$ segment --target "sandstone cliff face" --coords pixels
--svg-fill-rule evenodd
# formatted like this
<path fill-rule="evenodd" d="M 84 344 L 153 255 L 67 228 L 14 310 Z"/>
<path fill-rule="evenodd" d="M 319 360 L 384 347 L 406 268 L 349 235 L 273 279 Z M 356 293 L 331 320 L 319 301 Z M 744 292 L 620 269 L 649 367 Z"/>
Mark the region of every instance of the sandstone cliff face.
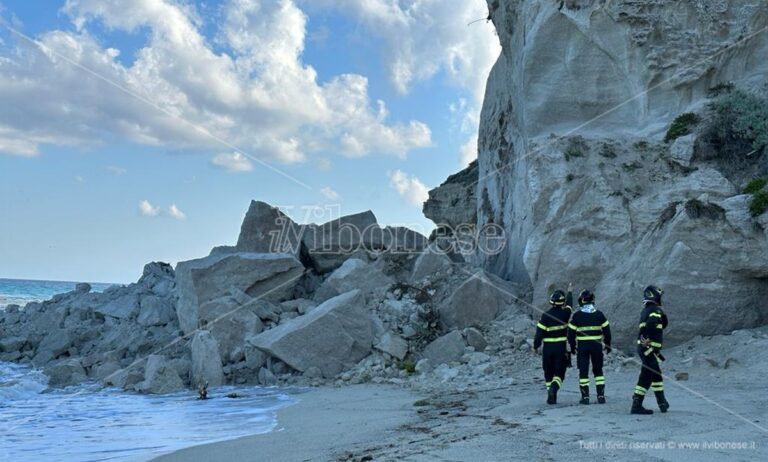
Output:
<path fill-rule="evenodd" d="M 768 287 L 768 218 L 749 216 L 747 196 L 738 195 L 743 186 L 700 153 L 703 149 L 696 133 L 671 145 L 661 141 L 666 129 L 679 113 L 704 108 L 709 88 L 728 81 L 749 89 L 765 82 L 768 75 L 768 5 L 765 1 L 579 0 L 560 1 L 492 0 L 488 4 L 504 50 L 490 75 L 480 125 L 477 223 L 498 223 L 507 230 L 507 251 L 498 256 L 477 256 L 487 269 L 506 278 L 533 286 L 535 304 L 544 305 L 550 290 L 570 282 L 597 290 L 598 302 L 616 325 L 620 340 L 628 345 L 635 327 L 643 286 L 652 283 L 664 287 L 673 327 L 668 334 L 672 342 L 768 323 L 768 308 L 762 300 Z"/>

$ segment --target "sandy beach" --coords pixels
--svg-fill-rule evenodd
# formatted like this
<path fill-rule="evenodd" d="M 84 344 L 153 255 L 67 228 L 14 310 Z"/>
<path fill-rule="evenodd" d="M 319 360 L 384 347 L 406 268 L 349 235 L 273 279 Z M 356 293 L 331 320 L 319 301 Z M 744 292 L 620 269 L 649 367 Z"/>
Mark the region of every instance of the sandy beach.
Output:
<path fill-rule="evenodd" d="M 300 397 L 301 402 L 278 413 L 279 432 L 189 448 L 160 457 L 156 461 L 375 461 L 506 461 L 510 460 L 629 461 L 751 461 L 768 459 L 765 425 L 768 419 L 764 396 L 752 392 L 753 374 L 738 374 L 729 382 L 719 376 L 696 371 L 687 382 L 667 382 L 667 396 L 672 405 L 670 412 L 651 416 L 629 415 L 630 394 L 637 376 L 633 367 L 627 367 L 608 375 L 608 404 L 579 405 L 575 373 L 570 370 L 557 406 L 546 406 L 537 368 L 528 366 L 518 371 L 512 385 L 496 387 L 443 387 L 421 394 L 397 387 L 372 385 L 316 389 Z M 657 409 L 652 395 L 645 403 L 649 408 Z"/>
<path fill-rule="evenodd" d="M 336 460 L 343 456 L 346 448 L 374 446 L 383 439 L 390 439 L 399 428 L 417 419 L 413 404 L 420 397 L 405 389 L 391 386 L 361 385 L 342 388 L 318 388 L 297 396 L 299 403 L 278 411 L 278 428 L 270 433 L 184 449 L 153 459 L 158 462 L 189 461 L 307 461 Z"/>

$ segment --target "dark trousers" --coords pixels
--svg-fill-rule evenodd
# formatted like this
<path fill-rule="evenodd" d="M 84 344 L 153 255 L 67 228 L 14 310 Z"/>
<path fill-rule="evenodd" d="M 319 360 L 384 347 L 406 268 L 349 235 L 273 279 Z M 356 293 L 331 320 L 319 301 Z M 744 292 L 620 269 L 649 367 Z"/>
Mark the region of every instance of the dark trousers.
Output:
<path fill-rule="evenodd" d="M 646 356 L 645 351 L 648 349 L 640 346 L 638 350 L 642 363 L 641 369 L 635 390 L 635 394 L 644 396 L 650 387 L 655 393 L 664 391 L 663 384 L 663 378 L 661 374 L 659 360 L 655 354 L 651 353 Z"/>
<path fill-rule="evenodd" d="M 591 363 L 596 385 L 604 385 L 603 367 L 604 357 L 601 343 L 593 340 L 587 341 L 579 341 L 577 347 L 577 365 L 579 370 L 580 386 L 589 386 L 589 368 Z"/>
<path fill-rule="evenodd" d="M 564 381 L 567 364 L 567 359 L 566 342 L 562 342 L 544 343 L 542 357 L 542 364 L 544 371 L 544 375 L 547 388 L 555 383 L 559 389 Z"/>

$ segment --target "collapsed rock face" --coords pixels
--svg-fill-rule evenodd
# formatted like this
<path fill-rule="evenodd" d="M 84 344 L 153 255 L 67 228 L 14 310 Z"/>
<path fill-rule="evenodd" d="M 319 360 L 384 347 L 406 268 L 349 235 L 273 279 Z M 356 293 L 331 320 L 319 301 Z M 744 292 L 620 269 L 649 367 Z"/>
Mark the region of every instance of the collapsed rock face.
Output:
<path fill-rule="evenodd" d="M 492 0 L 487 3 L 504 49 L 489 78 L 480 127 L 477 223 L 497 223 L 506 229 L 507 250 L 499 255 L 478 255 L 478 259 L 489 270 L 511 280 L 532 285 L 536 304 L 546 300 L 550 291 L 571 281 L 597 291 L 598 304 L 609 315 L 621 342 L 632 340 L 643 286 L 651 283 L 663 286 L 673 328 L 668 336 L 674 342 L 768 322 L 768 309 L 760 299 L 768 287 L 768 237 L 763 224 L 748 215 L 746 199 L 722 173 L 690 152 L 696 140 L 683 140 L 673 149 L 659 140 L 675 116 L 704 105 L 708 89 L 727 80 L 745 88 L 764 81 L 768 71 L 768 33 L 759 33 L 768 23 L 768 6 L 765 2 L 643 1 L 570 0 L 562 3 L 521 0 Z"/>
<path fill-rule="evenodd" d="M 476 189 L 479 169 L 477 161 L 473 161 L 467 168 L 451 176 L 437 188 L 430 190 L 428 199 L 423 206 L 423 214 L 438 225 L 447 225 L 454 229 L 465 224 L 474 224 L 476 220 Z"/>

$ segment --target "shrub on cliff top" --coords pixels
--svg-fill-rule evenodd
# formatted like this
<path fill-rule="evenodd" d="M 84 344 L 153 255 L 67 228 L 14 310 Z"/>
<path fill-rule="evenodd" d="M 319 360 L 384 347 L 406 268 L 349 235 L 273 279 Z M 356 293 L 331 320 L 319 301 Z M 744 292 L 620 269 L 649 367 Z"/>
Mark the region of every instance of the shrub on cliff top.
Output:
<path fill-rule="evenodd" d="M 674 119 L 667 132 L 664 141 L 668 143 L 680 137 L 690 134 L 693 128 L 700 120 L 699 116 L 694 113 L 683 113 Z"/>
<path fill-rule="evenodd" d="M 768 145 L 768 88 L 760 92 L 735 89 L 723 94 L 710 104 L 710 108 L 714 111 L 718 118 L 717 123 L 721 130 L 728 130 L 732 132 L 738 137 L 751 143 L 755 151 L 761 150 Z"/>

